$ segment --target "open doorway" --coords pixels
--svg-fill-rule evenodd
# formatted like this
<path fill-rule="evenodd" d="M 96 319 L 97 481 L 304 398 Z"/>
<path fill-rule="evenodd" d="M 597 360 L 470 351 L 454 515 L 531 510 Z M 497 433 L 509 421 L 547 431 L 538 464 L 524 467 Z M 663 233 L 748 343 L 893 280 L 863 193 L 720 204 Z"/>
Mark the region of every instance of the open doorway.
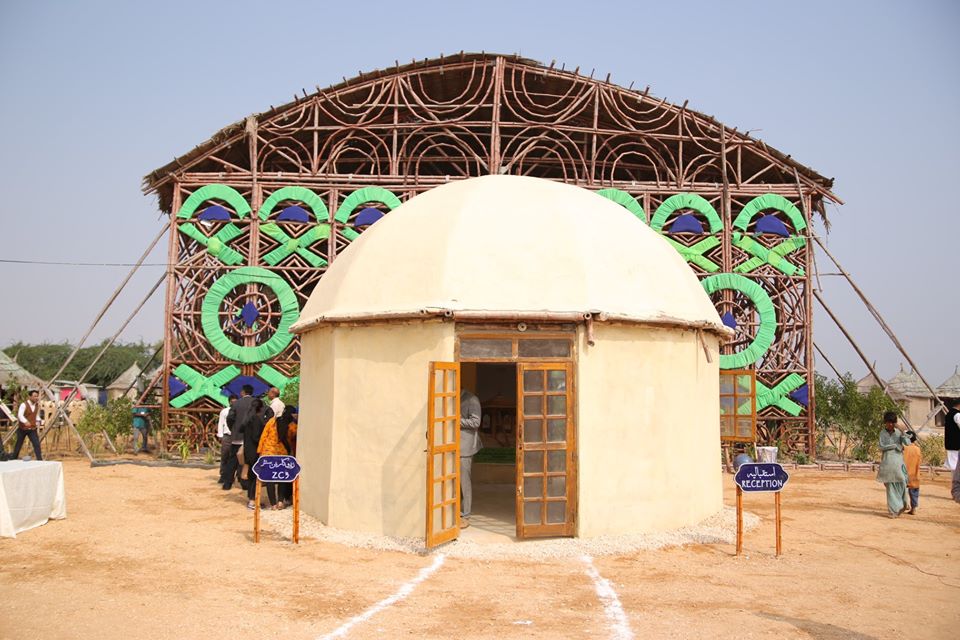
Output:
<path fill-rule="evenodd" d="M 461 386 L 475 393 L 481 402 L 481 417 L 480 436 L 483 447 L 473 460 L 473 499 L 470 537 L 492 538 L 496 536 L 514 538 L 516 534 L 516 461 L 517 439 L 517 363 L 483 363 L 463 362 L 461 366 Z"/>
<path fill-rule="evenodd" d="M 474 529 L 471 538 L 481 535 L 520 538 L 575 535 L 576 483 L 573 367 L 571 362 L 532 360 L 509 362 L 461 362 L 462 387 L 475 393 L 481 402 L 481 421 L 480 434 L 483 447 L 473 460 L 471 525 Z"/>

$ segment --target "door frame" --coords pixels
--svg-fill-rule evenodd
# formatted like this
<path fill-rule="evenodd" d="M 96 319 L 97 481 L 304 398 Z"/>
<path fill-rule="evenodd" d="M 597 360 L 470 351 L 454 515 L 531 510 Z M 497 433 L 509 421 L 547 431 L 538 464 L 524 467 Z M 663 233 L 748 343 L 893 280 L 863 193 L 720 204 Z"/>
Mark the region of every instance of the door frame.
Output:
<path fill-rule="evenodd" d="M 520 364 L 535 365 L 549 365 L 566 364 L 568 379 L 567 405 L 569 428 L 567 483 L 568 487 L 568 520 L 563 526 L 563 531 L 559 532 L 555 526 L 550 526 L 550 531 L 539 532 L 527 527 L 526 535 L 521 531 L 522 521 L 522 480 L 519 476 L 522 466 L 519 458 L 515 463 L 517 467 L 515 511 L 515 519 L 517 526 L 517 537 L 521 539 L 542 536 L 575 536 L 578 524 L 579 462 L 577 409 L 578 405 L 578 386 L 576 381 L 578 336 L 577 325 L 568 323 L 525 326 L 521 329 L 516 323 L 457 326 L 455 333 L 455 350 L 454 359 L 456 363 L 497 364 L 517 364 L 516 398 L 517 402 L 517 439 L 515 447 L 515 456 L 522 455 L 522 435 L 520 431 L 523 390 L 519 380 L 521 369 Z M 569 340 L 570 346 L 566 356 L 530 356 L 520 355 L 519 340 Z M 509 356 L 478 356 L 462 354 L 461 340 L 512 340 L 512 348 Z"/>

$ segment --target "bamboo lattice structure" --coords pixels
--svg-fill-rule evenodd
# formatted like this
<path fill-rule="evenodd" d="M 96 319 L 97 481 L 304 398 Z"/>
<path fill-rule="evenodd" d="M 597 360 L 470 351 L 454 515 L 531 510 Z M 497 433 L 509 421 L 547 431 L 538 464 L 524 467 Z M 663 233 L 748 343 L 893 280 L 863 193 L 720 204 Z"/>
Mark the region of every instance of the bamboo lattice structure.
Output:
<path fill-rule="evenodd" d="M 756 369 L 761 438 L 813 451 L 813 365 L 810 222 L 813 211 L 824 216 L 824 199 L 840 202 L 830 191 L 833 182 L 774 149 L 703 114 L 638 91 L 515 56 L 464 53 L 363 74 L 226 127 L 197 148 L 145 177 L 144 190 L 158 194 L 161 210 L 171 214 L 163 367 L 163 420 L 168 429 L 196 441 L 214 441 L 219 388 L 243 375 L 279 387 L 296 372 L 300 341 L 286 333 L 287 316 L 300 310 L 329 263 L 372 222 L 414 195 L 450 180 L 503 173 L 554 179 L 594 190 L 617 202 L 665 236 L 687 259 L 737 337 L 723 349 L 722 367 Z M 583 234 L 604 233 L 584 219 Z"/>

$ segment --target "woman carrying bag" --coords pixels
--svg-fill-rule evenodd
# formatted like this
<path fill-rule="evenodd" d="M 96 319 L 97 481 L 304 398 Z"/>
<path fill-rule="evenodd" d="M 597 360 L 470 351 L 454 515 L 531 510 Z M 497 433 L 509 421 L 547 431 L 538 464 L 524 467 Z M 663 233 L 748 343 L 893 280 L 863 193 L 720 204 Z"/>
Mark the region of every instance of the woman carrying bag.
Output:
<path fill-rule="evenodd" d="M 298 408 L 286 405 L 281 416 L 272 418 L 266 423 L 259 440 L 257 451 L 261 456 L 272 455 L 295 455 L 297 426 L 296 420 Z M 290 501 L 292 497 L 292 483 L 266 483 L 268 499 L 273 509 L 283 509 Z"/>

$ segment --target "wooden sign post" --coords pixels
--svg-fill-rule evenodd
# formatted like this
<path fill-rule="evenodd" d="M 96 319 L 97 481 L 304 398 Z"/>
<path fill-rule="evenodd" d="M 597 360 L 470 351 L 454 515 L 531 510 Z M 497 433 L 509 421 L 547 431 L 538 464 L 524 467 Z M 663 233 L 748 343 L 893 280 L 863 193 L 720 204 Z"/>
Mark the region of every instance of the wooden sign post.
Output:
<path fill-rule="evenodd" d="M 254 543 L 260 543 L 260 518 L 261 482 L 284 483 L 292 483 L 293 503 L 293 521 L 292 540 L 295 544 L 299 544 L 299 516 L 300 494 L 299 476 L 301 468 L 294 456 L 261 456 L 253 466 L 252 470 L 256 477 L 255 503 L 254 514 Z"/>
<path fill-rule="evenodd" d="M 775 492 L 775 500 L 776 557 L 780 556 L 782 551 L 781 536 L 781 497 L 780 493 L 790 477 L 779 463 L 747 463 L 740 466 L 735 477 L 737 488 L 736 500 L 737 524 L 736 555 L 742 555 L 743 521 L 742 514 L 743 492 Z"/>

